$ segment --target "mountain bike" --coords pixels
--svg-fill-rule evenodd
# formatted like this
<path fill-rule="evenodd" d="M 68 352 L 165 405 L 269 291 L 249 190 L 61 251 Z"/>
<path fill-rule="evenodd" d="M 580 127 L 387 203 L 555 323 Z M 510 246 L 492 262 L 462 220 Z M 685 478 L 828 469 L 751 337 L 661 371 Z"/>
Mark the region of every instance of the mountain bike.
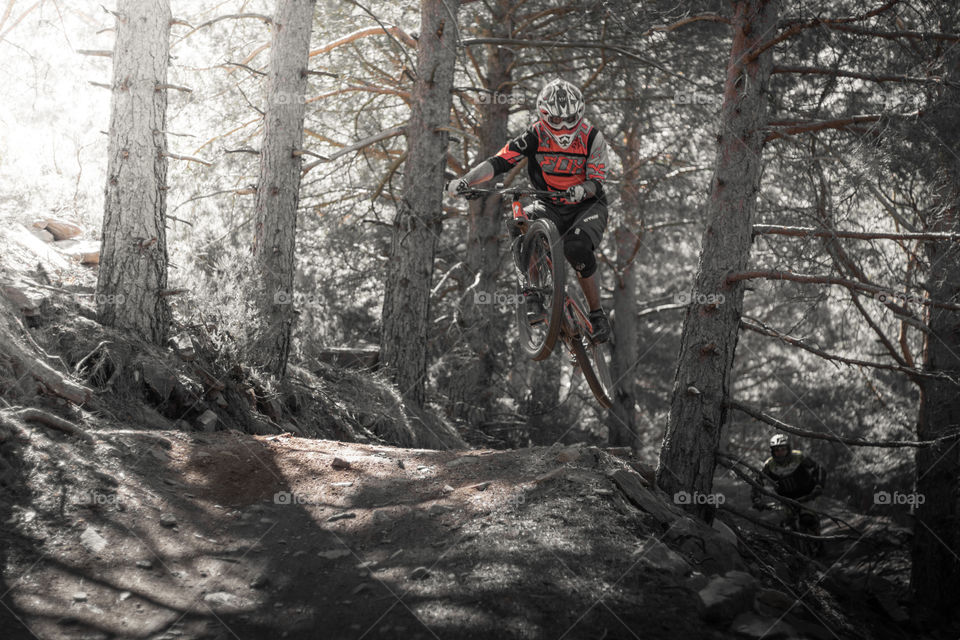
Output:
<path fill-rule="evenodd" d="M 518 277 L 516 315 L 521 345 L 528 356 L 535 361 L 541 361 L 550 356 L 559 338 L 571 355 L 573 365 L 580 370 L 597 401 L 604 409 L 612 406 L 613 387 L 608 364 L 609 356 L 605 344 L 592 341 L 593 327 L 585 310 L 589 308 L 579 286 L 566 287 L 567 266 L 561 238 L 553 221 L 546 218 L 531 219 L 524 210 L 520 199 L 525 196 L 556 198 L 559 193 L 525 188 L 504 188 L 500 184 L 494 189 L 472 189 L 463 194 L 470 199 L 493 194 L 511 197 L 511 217 L 508 224 L 513 226 L 515 235 L 511 249 Z M 533 295 L 543 303 L 544 315 L 536 322 L 531 322 L 523 301 Z"/>

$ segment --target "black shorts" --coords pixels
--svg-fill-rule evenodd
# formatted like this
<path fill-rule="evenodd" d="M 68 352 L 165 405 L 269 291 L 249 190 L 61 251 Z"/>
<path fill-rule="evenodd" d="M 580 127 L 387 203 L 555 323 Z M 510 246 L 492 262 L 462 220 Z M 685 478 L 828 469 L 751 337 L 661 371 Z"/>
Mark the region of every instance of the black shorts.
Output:
<path fill-rule="evenodd" d="M 599 247 L 608 221 L 608 210 L 606 205 L 598 200 L 578 208 L 571 213 L 564 213 L 564 207 L 557 207 L 541 201 L 536 201 L 523 209 L 532 220 L 543 216 L 554 222 L 561 237 L 564 238 L 575 229 L 579 228 L 592 241 L 594 251 Z"/>

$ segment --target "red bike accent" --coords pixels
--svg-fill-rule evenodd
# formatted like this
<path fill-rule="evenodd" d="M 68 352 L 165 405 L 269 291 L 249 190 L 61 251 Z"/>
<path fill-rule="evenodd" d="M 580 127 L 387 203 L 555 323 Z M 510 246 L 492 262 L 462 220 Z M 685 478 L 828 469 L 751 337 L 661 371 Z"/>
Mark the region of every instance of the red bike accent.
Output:
<path fill-rule="evenodd" d="M 513 200 L 512 205 L 513 216 L 515 221 L 521 220 L 525 222 L 529 220 L 518 198 Z"/>

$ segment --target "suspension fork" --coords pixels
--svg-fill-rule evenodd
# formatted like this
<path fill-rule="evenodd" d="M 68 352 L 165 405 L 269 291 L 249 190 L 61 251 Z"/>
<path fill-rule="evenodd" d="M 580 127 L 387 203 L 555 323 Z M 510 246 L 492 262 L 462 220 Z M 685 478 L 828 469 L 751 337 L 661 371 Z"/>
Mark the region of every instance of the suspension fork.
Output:
<path fill-rule="evenodd" d="M 529 286 L 533 274 L 530 267 L 531 260 L 529 255 L 525 255 L 523 241 L 528 228 L 530 219 L 525 212 L 521 203 L 519 194 L 513 194 L 511 206 L 512 212 L 512 223 L 516 229 L 520 232 L 515 241 L 515 257 L 518 269 L 523 275 L 526 285 Z"/>

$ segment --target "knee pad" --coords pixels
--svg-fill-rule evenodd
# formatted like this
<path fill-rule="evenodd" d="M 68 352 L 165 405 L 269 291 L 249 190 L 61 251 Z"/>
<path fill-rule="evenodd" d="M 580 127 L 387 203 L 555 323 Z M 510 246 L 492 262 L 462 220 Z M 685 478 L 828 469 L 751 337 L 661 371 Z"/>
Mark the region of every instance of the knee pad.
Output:
<path fill-rule="evenodd" d="M 572 235 L 567 236 L 564 240 L 564 254 L 577 272 L 580 277 L 585 278 L 590 276 L 596 271 L 597 265 L 593 244 L 589 237 L 581 233 L 577 233 L 580 229 L 576 229 Z"/>

